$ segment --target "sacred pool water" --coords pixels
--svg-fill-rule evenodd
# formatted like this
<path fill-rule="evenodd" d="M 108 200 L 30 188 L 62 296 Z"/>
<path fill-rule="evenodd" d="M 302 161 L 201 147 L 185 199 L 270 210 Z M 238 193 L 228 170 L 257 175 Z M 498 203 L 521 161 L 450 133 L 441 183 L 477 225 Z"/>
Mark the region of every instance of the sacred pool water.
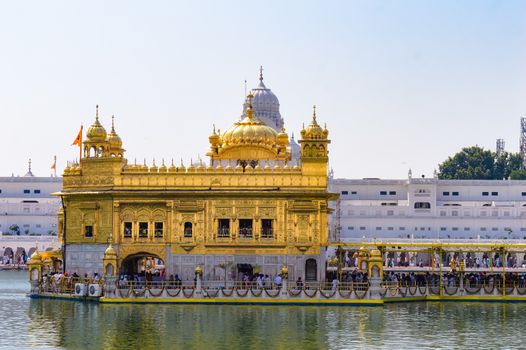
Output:
<path fill-rule="evenodd" d="M 0 349 L 26 348 L 41 349 L 136 349 L 140 345 L 142 349 L 208 348 L 227 349 L 243 348 L 248 349 L 280 348 L 287 349 L 364 349 L 368 348 L 387 349 L 488 348 L 522 348 L 523 344 L 520 328 L 526 321 L 526 304 L 474 303 L 412 303 L 390 304 L 380 307 L 276 306 L 196 305 L 111 305 L 40 299 L 32 300 L 25 295 L 28 291 L 27 272 L 0 271 Z"/>

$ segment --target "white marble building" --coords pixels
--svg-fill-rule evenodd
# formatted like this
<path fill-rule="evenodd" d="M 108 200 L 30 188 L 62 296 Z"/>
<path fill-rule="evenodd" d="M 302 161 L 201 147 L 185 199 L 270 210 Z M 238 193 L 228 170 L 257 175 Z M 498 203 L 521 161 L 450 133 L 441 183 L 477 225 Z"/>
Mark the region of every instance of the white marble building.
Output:
<path fill-rule="evenodd" d="M 330 228 L 331 239 L 336 240 L 378 239 L 387 238 L 470 239 L 526 239 L 526 181 L 500 180 L 440 180 L 436 178 L 413 178 L 409 175 L 408 179 L 398 180 L 364 179 L 360 180 L 346 179 L 330 179 L 329 190 L 340 194 L 340 200 L 331 206 L 336 209 L 331 217 Z"/>
<path fill-rule="evenodd" d="M 33 234 L 42 235 L 56 234 L 58 232 L 57 225 L 57 213 L 60 206 L 60 199 L 56 197 L 51 196 L 51 193 L 60 191 L 62 186 L 62 177 L 37 177 L 29 170 L 27 174 L 22 177 L 18 176 L 0 177 L 0 232 L 4 235 L 17 233 L 10 229 L 14 225 L 18 226 L 20 235 L 29 235 Z"/>

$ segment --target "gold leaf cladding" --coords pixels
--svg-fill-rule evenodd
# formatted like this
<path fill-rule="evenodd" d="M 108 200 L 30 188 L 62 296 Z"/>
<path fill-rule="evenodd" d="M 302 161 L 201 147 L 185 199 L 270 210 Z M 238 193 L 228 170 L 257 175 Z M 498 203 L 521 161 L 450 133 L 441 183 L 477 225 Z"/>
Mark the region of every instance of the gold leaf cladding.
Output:
<path fill-rule="evenodd" d="M 221 217 L 227 217 L 232 216 L 232 211 L 234 210 L 230 207 L 231 208 L 216 208 L 216 216 Z"/>
<path fill-rule="evenodd" d="M 244 217 L 251 217 L 255 215 L 255 208 L 247 207 L 242 207 L 240 208 L 236 208 L 236 213 L 239 218 Z"/>
<path fill-rule="evenodd" d="M 265 217 L 275 217 L 276 215 L 276 210 L 275 208 L 261 207 L 263 208 L 259 208 L 259 215 L 264 218 Z"/>

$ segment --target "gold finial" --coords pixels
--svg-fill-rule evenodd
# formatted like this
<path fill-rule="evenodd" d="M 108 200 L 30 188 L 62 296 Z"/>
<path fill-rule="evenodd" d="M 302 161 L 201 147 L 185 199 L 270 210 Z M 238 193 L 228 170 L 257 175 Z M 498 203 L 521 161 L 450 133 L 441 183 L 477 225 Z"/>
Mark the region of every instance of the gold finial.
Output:
<path fill-rule="evenodd" d="M 135 157 L 134 160 L 134 165 L 137 165 L 137 161 Z"/>
<path fill-rule="evenodd" d="M 28 172 L 31 173 L 31 166 L 32 162 L 30 157 L 28 163 Z"/>
<path fill-rule="evenodd" d="M 96 108 L 96 122 L 99 122 L 99 106 L 97 103 Z"/>
<path fill-rule="evenodd" d="M 260 74 L 259 79 L 261 83 L 263 80 L 263 68 L 264 67 L 260 66 Z"/>
<path fill-rule="evenodd" d="M 152 166 L 155 167 L 156 166 L 155 163 L 155 158 L 153 158 L 153 162 Z"/>
<path fill-rule="evenodd" d="M 215 136 L 216 132 L 216 127 L 214 123 L 213 125 L 213 133 Z"/>
<path fill-rule="evenodd" d="M 174 161 L 172 157 L 171 162 L 171 166 L 174 166 Z"/>
<path fill-rule="evenodd" d="M 164 158 L 162 158 L 162 165 L 164 168 L 165 165 Z"/>
<path fill-rule="evenodd" d="M 146 166 L 146 158 L 144 158 L 144 166 Z"/>
<path fill-rule="evenodd" d="M 114 115 L 112 115 L 112 133 L 115 133 L 114 123 L 114 119 L 115 119 Z"/>
<path fill-rule="evenodd" d="M 180 161 L 182 167 L 183 166 L 184 166 L 182 157 Z"/>
<path fill-rule="evenodd" d="M 313 105 L 313 120 L 316 121 L 316 105 Z"/>

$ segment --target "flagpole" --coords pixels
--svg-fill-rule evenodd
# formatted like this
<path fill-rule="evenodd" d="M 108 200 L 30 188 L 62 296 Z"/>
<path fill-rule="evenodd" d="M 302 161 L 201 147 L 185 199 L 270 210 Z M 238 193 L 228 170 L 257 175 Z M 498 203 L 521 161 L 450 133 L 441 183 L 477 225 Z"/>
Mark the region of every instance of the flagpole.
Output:
<path fill-rule="evenodd" d="M 83 129 L 83 125 L 81 125 L 81 127 L 80 134 L 81 134 L 79 146 L 79 164 L 82 158 L 82 143 Z"/>
<path fill-rule="evenodd" d="M 57 158 L 55 154 L 54 159 L 54 177 L 57 177 L 57 173 L 56 168 Z"/>

